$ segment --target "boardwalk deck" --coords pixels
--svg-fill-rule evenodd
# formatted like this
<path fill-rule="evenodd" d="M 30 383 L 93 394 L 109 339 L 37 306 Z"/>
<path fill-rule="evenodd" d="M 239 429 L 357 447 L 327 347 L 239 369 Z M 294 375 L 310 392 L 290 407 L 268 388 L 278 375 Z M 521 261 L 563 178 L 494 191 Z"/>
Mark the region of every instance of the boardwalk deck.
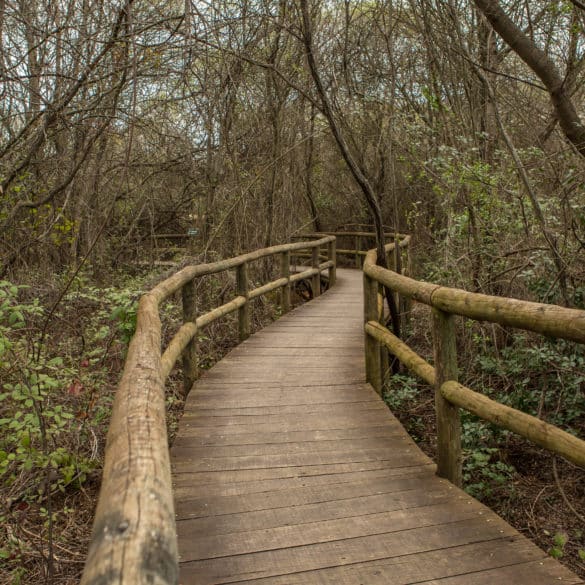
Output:
<path fill-rule="evenodd" d="M 172 452 L 182 585 L 242 583 L 269 585 L 362 585 L 422 583 L 448 585 L 526 585 L 578 584 L 583 582 L 514 530 L 495 514 L 447 482 L 435 476 L 433 463 L 420 451 L 364 379 L 361 273 L 339 270 L 337 286 L 317 300 L 304 305 L 244 342 L 203 376 L 192 389 Z"/>

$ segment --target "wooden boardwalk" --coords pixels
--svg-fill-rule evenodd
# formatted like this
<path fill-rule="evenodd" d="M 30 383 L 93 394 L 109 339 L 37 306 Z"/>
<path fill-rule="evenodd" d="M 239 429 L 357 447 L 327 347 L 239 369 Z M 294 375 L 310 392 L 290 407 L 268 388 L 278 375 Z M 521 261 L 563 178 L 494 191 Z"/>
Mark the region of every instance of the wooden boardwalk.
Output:
<path fill-rule="evenodd" d="M 299 308 L 244 342 L 203 376 L 193 388 L 171 453 L 181 562 L 181 584 L 253 583 L 271 585 L 389 585 L 421 583 L 443 585 L 521 585 L 584 584 L 581 580 L 548 556 L 489 510 L 435 474 L 432 462 L 420 451 L 365 380 L 363 346 L 362 283 L 359 271 L 339 270 L 337 286 L 318 299 Z"/>

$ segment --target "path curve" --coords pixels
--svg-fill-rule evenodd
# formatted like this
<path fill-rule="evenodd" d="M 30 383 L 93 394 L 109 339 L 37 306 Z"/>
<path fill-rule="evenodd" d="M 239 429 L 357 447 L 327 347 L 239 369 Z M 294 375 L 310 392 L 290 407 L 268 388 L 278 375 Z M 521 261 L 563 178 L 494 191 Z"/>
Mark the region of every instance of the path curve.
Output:
<path fill-rule="evenodd" d="M 248 339 L 201 377 L 192 390 L 171 452 L 180 553 L 182 585 L 245 583 L 263 585 L 397 585 L 402 584 L 475 585 L 521 585 L 584 584 L 580 579 L 552 559 L 488 509 L 445 480 L 436 477 L 434 464 L 422 453 L 365 380 L 363 342 L 362 274 L 354 270 L 337 270 L 337 285 L 319 298 L 295 310 Z"/>

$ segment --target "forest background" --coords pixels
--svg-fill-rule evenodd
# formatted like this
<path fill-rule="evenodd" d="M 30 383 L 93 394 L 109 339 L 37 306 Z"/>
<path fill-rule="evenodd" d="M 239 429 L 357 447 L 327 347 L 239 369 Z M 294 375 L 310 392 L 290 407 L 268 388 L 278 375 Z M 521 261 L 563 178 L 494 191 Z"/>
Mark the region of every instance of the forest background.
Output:
<path fill-rule="evenodd" d="M 353 224 L 384 225 L 413 235 L 414 273 L 418 278 L 481 292 L 585 308 L 585 129 L 582 122 L 585 73 L 585 5 L 577 0 L 342 0 L 317 2 L 286 0 L 0 0 L 0 559 L 0 582 L 74 582 L 81 568 L 88 539 L 112 395 L 134 325 L 136 298 L 161 276 L 160 259 L 182 262 L 156 235 L 191 231 L 191 262 L 215 259 L 290 240 L 299 234 Z M 470 417 L 464 420 L 466 489 L 486 501 L 555 556 L 585 575 L 585 483 L 582 472 Z M 581 346 L 475 324 L 460 328 L 464 383 L 582 436 L 585 428 L 585 354 Z M 415 437 L 426 438 L 430 427 L 429 390 L 403 374 L 388 380 L 388 399 Z M 228 324 L 206 334 L 205 367 L 232 344 Z M 234 285 L 233 281 L 209 278 L 199 291 L 201 308 Z M 430 342 L 422 317 L 404 333 L 424 353 Z M 167 397 L 172 420 L 182 401 L 177 373 Z M 262 306 L 256 323 L 274 317 L 274 307 Z M 169 330 L 177 310 L 168 305 L 163 318 Z"/>

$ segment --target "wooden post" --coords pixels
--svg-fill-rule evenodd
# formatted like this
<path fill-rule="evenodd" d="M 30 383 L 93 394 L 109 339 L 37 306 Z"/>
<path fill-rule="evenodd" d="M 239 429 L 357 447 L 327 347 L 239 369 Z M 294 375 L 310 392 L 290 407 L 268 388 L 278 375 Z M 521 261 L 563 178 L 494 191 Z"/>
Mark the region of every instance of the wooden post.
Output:
<path fill-rule="evenodd" d="M 239 338 L 242 342 L 250 336 L 250 318 L 249 301 L 247 300 L 245 304 L 238 309 L 239 325 Z M 249 289 L 248 266 L 247 262 L 244 262 L 237 267 L 236 279 L 237 281 L 237 292 L 239 296 L 242 296 L 248 299 L 249 293 Z"/>
<path fill-rule="evenodd" d="M 402 296 L 402 300 L 401 298 L 403 309 L 405 326 L 409 326 L 412 308 L 412 301 L 411 297 L 407 296 Z M 407 276 L 412 277 L 411 268 L 411 256 L 408 245 L 404 249 L 406 259 L 405 266 L 403 270 L 403 274 Z"/>
<path fill-rule="evenodd" d="M 312 277 L 311 286 L 312 286 L 313 298 L 317 298 L 321 293 L 321 283 L 320 272 Z M 312 267 L 319 269 L 320 257 L 319 259 L 320 247 L 316 246 L 312 248 Z"/>
<path fill-rule="evenodd" d="M 440 390 L 443 383 L 450 380 L 457 381 L 457 355 L 455 325 L 455 319 L 453 315 L 434 308 L 432 312 L 434 348 L 434 359 L 436 372 L 435 389 L 435 403 L 437 423 L 437 474 L 447 479 L 457 486 L 461 487 L 462 481 L 461 427 L 458 408 L 443 397 Z"/>
<path fill-rule="evenodd" d="M 390 270 L 395 271 L 396 264 L 395 260 L 395 256 L 394 247 L 392 250 L 388 251 L 386 257 L 388 268 Z"/>
<path fill-rule="evenodd" d="M 365 350 L 366 372 L 366 379 L 380 395 L 382 391 L 381 360 L 380 342 L 366 333 L 365 334 Z M 366 324 L 369 320 L 378 322 L 378 283 L 364 273 L 364 320 Z"/>
<path fill-rule="evenodd" d="M 290 275 L 290 251 L 281 253 L 281 278 L 286 278 L 289 283 L 281 288 L 281 310 L 283 314 L 289 312 L 291 308 L 291 298 Z"/>
<path fill-rule="evenodd" d="M 328 260 L 333 262 L 333 266 L 329 268 L 328 274 L 329 280 L 329 288 L 331 288 L 335 285 L 336 281 L 336 239 L 328 243 Z"/>
<path fill-rule="evenodd" d="M 187 397 L 194 383 L 198 377 L 198 347 L 197 336 L 194 336 L 185 349 L 183 355 L 183 389 L 184 397 Z M 191 280 L 183 286 L 182 291 L 183 322 L 195 322 L 197 316 L 196 311 L 195 281 Z"/>
<path fill-rule="evenodd" d="M 361 237 L 356 235 L 355 238 L 355 267 L 359 269 L 361 269 L 361 261 L 359 253 L 361 245 Z"/>

